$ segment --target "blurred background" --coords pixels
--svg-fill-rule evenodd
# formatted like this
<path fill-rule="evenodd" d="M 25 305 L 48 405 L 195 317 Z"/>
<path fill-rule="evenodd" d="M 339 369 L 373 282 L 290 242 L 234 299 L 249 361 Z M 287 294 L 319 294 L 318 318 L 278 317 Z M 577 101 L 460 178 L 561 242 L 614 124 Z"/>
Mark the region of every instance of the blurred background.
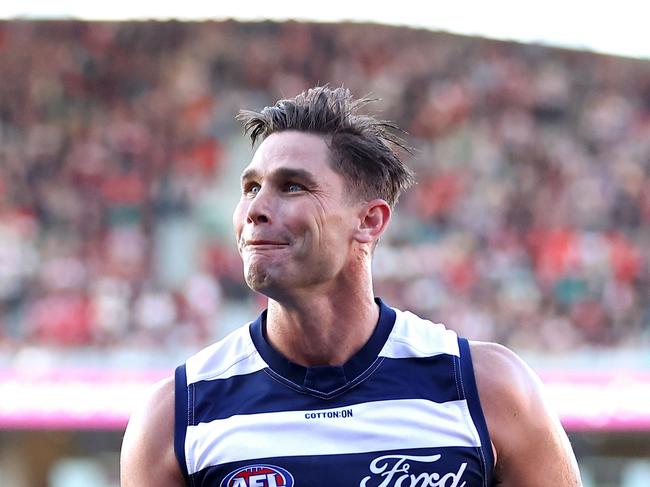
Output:
<path fill-rule="evenodd" d="M 265 302 L 246 288 L 231 229 L 231 213 L 239 197 L 239 172 L 251 159 L 252 149 L 233 117 L 240 108 L 259 109 L 316 84 L 345 85 L 357 96 L 369 95 L 382 99 L 369 109 L 405 128 L 416 153 L 409 161 L 420 181 L 400 202 L 392 226 L 378 249 L 374 263 L 376 293 L 393 306 L 409 309 L 471 338 L 501 342 L 521 354 L 541 376 L 572 440 L 587 487 L 650 486 L 650 56 L 635 58 L 412 28 L 367 23 L 274 21 L 144 21 L 14 20 L 0 21 L 0 486 L 5 487 L 116 487 L 119 483 L 119 448 L 129 412 L 148 385 L 165 376 L 190 355 L 256 316 Z"/>

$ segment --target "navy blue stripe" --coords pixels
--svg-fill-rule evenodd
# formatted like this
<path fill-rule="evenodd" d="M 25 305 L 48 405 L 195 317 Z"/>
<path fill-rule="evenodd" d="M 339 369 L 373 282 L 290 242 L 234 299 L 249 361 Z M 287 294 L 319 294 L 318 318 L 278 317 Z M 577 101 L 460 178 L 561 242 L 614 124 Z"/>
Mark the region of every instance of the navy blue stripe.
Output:
<path fill-rule="evenodd" d="M 264 458 L 225 464 L 206 468 L 192 476 L 196 486 L 232 487 L 221 483 L 224 477 L 246 466 L 264 465 L 278 467 L 290 473 L 293 479 L 283 483 L 283 487 L 307 487 L 359 486 L 365 477 L 371 476 L 365 484 L 369 487 L 376 487 L 380 485 L 455 485 L 467 487 L 484 487 L 480 459 L 475 448 L 446 447 L 444 448 L 425 448 L 394 451 L 388 450 L 357 454 L 351 454 Z M 387 459 L 383 474 L 371 472 L 370 466 L 374 459 L 387 455 L 396 455 L 426 458 L 435 455 L 441 455 L 438 459 L 429 462 L 403 459 L 398 466 L 399 457 Z M 409 475 L 417 476 L 427 474 L 432 483 L 423 483 L 422 477 L 417 483 L 410 481 Z M 406 477 L 400 482 L 402 476 Z"/>
<path fill-rule="evenodd" d="M 324 399 L 308 393 L 303 389 L 301 394 L 296 394 L 296 387 L 284 386 L 265 369 L 254 373 L 210 381 L 200 381 L 194 384 L 194 416 L 192 424 L 226 418 L 236 414 L 250 414 L 283 411 L 314 410 L 335 408 L 373 401 L 424 398 L 439 403 L 460 399 L 454 375 L 454 356 L 443 354 L 431 357 L 399 359 L 383 358 L 377 369 L 366 379 L 344 393 L 330 399 Z"/>
<path fill-rule="evenodd" d="M 486 485 L 491 485 L 494 467 L 494 458 L 488 429 L 481 405 L 475 378 L 474 370 L 469 343 L 467 339 L 459 338 L 458 340 L 460 352 L 461 368 L 466 398 L 473 422 L 478 431 L 486 464 L 485 466 L 486 470 L 485 474 L 487 482 Z"/>
<path fill-rule="evenodd" d="M 181 365 L 175 369 L 175 398 L 174 451 L 182 472 L 187 484 L 190 485 L 190 481 L 185 454 L 185 444 L 188 421 L 188 392 L 185 365 Z"/>

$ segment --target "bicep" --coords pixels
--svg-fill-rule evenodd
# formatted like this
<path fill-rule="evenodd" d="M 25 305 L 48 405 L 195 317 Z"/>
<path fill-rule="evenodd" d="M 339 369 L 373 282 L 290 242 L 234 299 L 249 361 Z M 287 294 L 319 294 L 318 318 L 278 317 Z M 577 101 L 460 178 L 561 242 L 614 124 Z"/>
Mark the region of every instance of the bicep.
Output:
<path fill-rule="evenodd" d="M 560 487 L 573 487 L 581 485 L 576 460 L 567 436 L 554 412 L 549 409 L 544 400 L 537 398 L 531 398 L 526 402 L 529 410 L 522 410 L 518 417 L 513 417 L 513 426 L 509 429 L 505 440 L 507 446 L 503 449 L 502 464 L 497 466 L 497 477 L 501 478 L 503 487 L 517 486 L 526 487 L 553 485 Z"/>
<path fill-rule="evenodd" d="M 173 379 L 166 379 L 153 387 L 145 401 L 138 407 L 131 417 L 124 436 L 121 453 L 120 466 L 121 487 L 180 487 L 185 485 L 184 481 L 173 450 L 174 428 L 174 390 Z"/>
<path fill-rule="evenodd" d="M 550 406 L 541 382 L 534 372 L 517 356 L 506 348 L 491 344 L 473 344 L 472 351 L 479 392 L 489 431 L 497 453 L 496 477 L 502 487 L 539 487 L 551 485 L 562 487 L 573 487 L 581 485 L 577 464 L 567 436 L 556 414 Z"/>

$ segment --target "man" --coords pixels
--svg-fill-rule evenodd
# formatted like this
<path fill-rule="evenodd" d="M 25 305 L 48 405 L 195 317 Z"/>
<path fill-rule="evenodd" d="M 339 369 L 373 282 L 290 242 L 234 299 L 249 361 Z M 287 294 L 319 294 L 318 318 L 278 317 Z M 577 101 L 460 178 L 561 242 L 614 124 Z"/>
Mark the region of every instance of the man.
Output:
<path fill-rule="evenodd" d="M 318 87 L 257 113 L 242 112 L 241 117 L 253 141 L 264 139 L 242 176 L 242 196 L 232 218 L 247 285 L 268 297 L 268 309 L 256 320 L 194 356 L 152 390 L 145 404 L 132 416 L 123 442 L 122 487 L 221 486 L 256 486 L 467 487 L 497 485 L 518 487 L 581 486 L 575 458 L 563 429 L 545 401 L 539 379 L 514 353 L 496 344 L 468 342 L 442 327 L 386 305 L 373 294 L 371 264 L 374 248 L 388 224 L 400 192 L 411 184 L 412 176 L 396 154 L 399 139 L 391 135 L 391 125 L 357 113 L 366 100 L 354 101 L 347 90 Z"/>

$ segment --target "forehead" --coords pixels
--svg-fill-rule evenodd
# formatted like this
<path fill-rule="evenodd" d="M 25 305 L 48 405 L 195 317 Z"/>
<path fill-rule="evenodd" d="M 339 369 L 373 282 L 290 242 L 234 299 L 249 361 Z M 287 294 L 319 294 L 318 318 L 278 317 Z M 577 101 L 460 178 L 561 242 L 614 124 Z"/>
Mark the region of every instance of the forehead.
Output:
<path fill-rule="evenodd" d="M 305 170 L 315 175 L 336 174 L 329 163 L 331 154 L 324 137 L 308 133 L 293 131 L 284 131 L 272 134 L 264 140 L 255 153 L 251 162 L 244 170 L 244 174 L 253 172 L 262 175 L 282 169 L 296 169 Z"/>

